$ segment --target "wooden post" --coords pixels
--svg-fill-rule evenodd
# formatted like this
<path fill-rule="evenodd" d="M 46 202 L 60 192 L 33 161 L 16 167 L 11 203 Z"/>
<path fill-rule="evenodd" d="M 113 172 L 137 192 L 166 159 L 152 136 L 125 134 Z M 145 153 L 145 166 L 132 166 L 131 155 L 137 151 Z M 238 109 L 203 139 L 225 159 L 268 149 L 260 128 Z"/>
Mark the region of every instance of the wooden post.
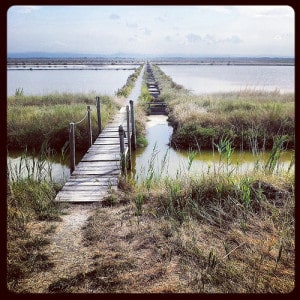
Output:
<path fill-rule="evenodd" d="M 75 125 L 74 123 L 70 123 L 69 137 L 70 151 L 70 173 L 72 174 L 75 169 Z"/>
<path fill-rule="evenodd" d="M 131 139 L 132 149 L 135 150 L 136 148 L 136 136 L 135 119 L 133 103 L 133 100 L 131 100 L 129 102 L 130 104 L 131 118 L 132 134 Z"/>
<path fill-rule="evenodd" d="M 129 156 L 128 165 L 128 169 L 132 170 L 131 169 L 131 162 L 132 158 L 131 141 L 130 136 L 131 138 L 130 127 L 130 116 L 129 107 L 130 106 L 126 105 L 126 111 L 127 127 L 127 131 L 128 147 Z"/>
<path fill-rule="evenodd" d="M 98 123 L 98 127 L 99 135 L 102 131 L 102 127 L 101 112 L 101 108 L 100 97 L 97 96 L 96 98 L 97 114 Z"/>
<path fill-rule="evenodd" d="M 122 174 L 125 174 L 126 170 L 126 161 L 125 152 L 124 135 L 124 130 L 122 125 L 120 125 L 119 128 L 120 145 L 120 149 L 121 163 Z"/>
<path fill-rule="evenodd" d="M 92 133 L 91 118 L 91 113 L 90 106 L 87 106 L 88 120 L 88 132 L 89 146 L 92 146 Z"/>

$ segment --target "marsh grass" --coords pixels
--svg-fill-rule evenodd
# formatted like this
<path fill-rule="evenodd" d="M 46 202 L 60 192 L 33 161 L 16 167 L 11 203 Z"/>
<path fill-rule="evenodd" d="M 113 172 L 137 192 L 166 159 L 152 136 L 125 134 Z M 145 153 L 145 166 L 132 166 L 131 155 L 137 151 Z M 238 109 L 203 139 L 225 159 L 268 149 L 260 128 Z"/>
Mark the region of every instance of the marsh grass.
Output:
<path fill-rule="evenodd" d="M 260 172 L 249 170 L 248 174 L 237 176 L 226 172 L 226 166 L 217 172 L 195 176 L 181 170 L 176 178 L 162 177 L 160 171 L 153 173 L 152 158 L 149 162 L 148 176 L 143 182 L 135 184 L 130 193 L 126 192 L 119 194 L 119 202 L 110 207 L 99 208 L 91 218 L 85 232 L 89 245 L 101 250 L 101 255 L 95 256 L 95 270 L 109 259 L 111 268 L 122 265 L 124 261 L 132 261 L 130 270 L 126 267 L 119 269 L 118 276 L 105 275 L 105 280 L 117 280 L 115 287 L 109 286 L 106 292 L 116 292 L 116 286 L 119 292 L 156 293 L 170 292 L 175 293 L 290 293 L 294 287 L 295 232 L 294 207 L 294 176 L 285 172 L 271 173 L 262 168 Z M 99 291 L 103 288 L 96 283 L 103 277 L 99 274 L 93 278 L 89 276 L 83 277 L 79 284 L 72 283 L 72 278 L 67 278 L 69 284 L 66 291 L 85 290 L 85 286 L 95 286 L 95 291 Z M 192 165 L 194 153 L 192 151 L 188 160 L 188 165 Z M 227 159 L 222 158 L 221 164 L 227 165 Z M 157 154 L 154 148 L 153 157 Z"/>
<path fill-rule="evenodd" d="M 186 171 L 175 178 L 165 177 L 162 181 L 159 170 L 157 181 L 155 175 L 151 176 L 151 188 L 148 187 L 147 180 L 139 185 L 138 197 L 143 199 L 143 215 L 150 214 L 156 216 L 157 220 L 165 220 L 176 225 L 170 234 L 173 238 L 165 242 L 171 250 L 171 257 L 180 256 L 178 264 L 182 278 L 188 278 L 186 289 L 195 292 L 235 292 L 287 292 L 292 290 L 294 286 L 293 276 L 294 272 L 294 177 L 287 172 L 275 173 L 274 168 L 249 171 L 246 175 L 234 175 L 225 171 L 220 168 L 218 172 L 203 175 L 193 176 Z M 226 171 L 230 162 L 231 144 L 225 138 L 219 146 L 220 163 L 225 165 Z M 192 164 L 194 153 L 191 152 L 188 162 L 188 167 Z M 141 187 L 145 188 L 143 198 Z M 150 162 L 149 169 L 151 174 L 152 167 Z M 270 160 L 274 156 L 270 153 Z"/>
<path fill-rule="evenodd" d="M 139 75 L 143 67 L 143 65 L 142 65 L 137 68 L 136 68 L 135 72 L 128 77 L 126 82 L 124 86 L 117 91 L 116 95 L 119 97 L 128 97 L 132 90 Z"/>
<path fill-rule="evenodd" d="M 169 110 L 169 120 L 174 128 L 172 139 L 172 146 L 185 149 L 191 148 L 197 150 L 200 144 L 201 149 L 211 149 L 212 139 L 216 144 L 225 136 L 231 139 L 234 147 L 241 150 L 248 150 L 256 152 L 272 149 L 273 144 L 277 137 L 286 136 L 284 146 L 292 150 L 295 145 L 295 112 L 294 107 L 295 99 L 293 93 L 286 93 L 282 94 L 277 90 L 269 92 L 264 91 L 244 89 L 238 92 L 231 92 L 220 94 L 198 95 L 193 95 L 187 90 L 173 82 L 171 78 L 165 75 L 157 66 L 153 66 L 153 70 L 162 87 L 162 93 L 159 98 L 167 102 Z"/>
<path fill-rule="evenodd" d="M 53 201 L 57 192 L 62 186 L 51 179 L 51 166 L 45 160 L 49 153 L 42 152 L 33 162 L 31 157 L 24 153 L 21 158 L 18 165 L 13 168 L 8 164 L 7 189 L 7 286 L 12 291 L 19 280 L 35 272 L 50 270 L 53 266 L 48 257 L 43 251 L 44 247 L 50 243 L 48 236 L 53 230 L 48 222 L 60 220 L 61 211 L 61 207 Z M 37 231 L 33 230 L 34 224 L 43 221 L 48 221 Z M 44 228 L 42 232 L 41 228 Z"/>
<path fill-rule="evenodd" d="M 47 142 L 52 149 L 59 151 L 68 143 L 69 135 L 69 123 L 79 121 L 85 116 L 87 108 L 85 104 L 90 104 L 92 111 L 92 127 L 94 139 L 98 135 L 96 109 L 95 104 L 96 104 L 95 95 L 91 94 L 87 95 L 75 94 L 51 94 L 53 95 L 35 96 L 9 97 L 7 109 L 7 142 L 8 150 L 20 150 L 25 149 L 39 151 L 43 143 Z M 101 96 L 101 112 L 103 127 L 112 118 L 118 107 L 111 97 L 105 96 Z M 76 126 L 76 149 L 80 151 L 85 150 L 89 147 L 87 136 L 87 121 Z"/>

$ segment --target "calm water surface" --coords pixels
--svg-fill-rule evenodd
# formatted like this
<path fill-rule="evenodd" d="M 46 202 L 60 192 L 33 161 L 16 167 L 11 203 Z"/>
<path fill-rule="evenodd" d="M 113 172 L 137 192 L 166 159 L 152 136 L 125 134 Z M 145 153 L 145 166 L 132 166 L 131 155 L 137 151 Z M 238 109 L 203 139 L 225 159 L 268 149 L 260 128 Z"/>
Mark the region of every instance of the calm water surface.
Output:
<path fill-rule="evenodd" d="M 153 162 L 155 174 L 167 175 L 173 177 L 180 173 L 182 175 L 187 173 L 198 174 L 204 174 L 209 172 L 228 171 L 225 164 L 219 164 L 219 156 L 217 151 L 200 151 L 195 157 L 189 170 L 188 151 L 176 151 L 168 145 L 169 143 L 173 128 L 167 124 L 167 116 L 157 115 L 150 115 L 147 124 L 147 139 L 149 143 L 147 147 L 138 150 L 134 152 L 133 167 L 133 173 L 138 181 L 146 178 L 151 162 Z M 234 150 L 231 159 L 231 164 L 228 169 L 237 174 L 252 172 L 257 163 L 263 165 L 271 153 L 267 152 L 259 156 L 253 155 L 252 152 L 243 151 L 243 152 Z M 278 169 L 288 170 L 293 151 L 282 152 Z"/>
<path fill-rule="evenodd" d="M 94 92 L 113 96 L 117 90 L 125 84 L 128 77 L 135 71 L 134 68 L 139 66 L 130 66 L 132 69 L 118 69 L 107 66 L 107 69 L 92 70 L 88 69 L 78 70 L 74 69 L 50 70 L 7 70 L 7 96 L 14 95 L 17 89 L 22 88 L 25 95 L 41 95 L 58 92 L 59 93 L 85 93 Z"/>
<path fill-rule="evenodd" d="M 52 179 L 57 182 L 63 182 L 70 177 L 70 169 L 67 162 L 62 162 L 61 157 L 58 155 L 49 157 L 41 163 L 42 162 L 38 162 L 38 157 L 27 154 L 25 159 L 22 155 L 22 152 L 11 152 L 7 158 L 8 173 L 14 177 L 20 176 L 25 178 L 28 177 L 28 174 L 32 174 L 32 169 L 34 169 L 33 175 L 37 177 L 37 173 L 38 168 L 43 178 L 48 179 Z M 39 167 L 36 166 L 39 164 Z"/>
<path fill-rule="evenodd" d="M 295 80 L 294 78 L 295 70 L 294 66 L 248 66 L 226 65 L 159 65 L 162 71 L 171 77 L 175 82 L 182 85 L 196 94 L 202 94 L 222 92 L 238 91 L 248 89 L 271 91 L 278 90 L 281 92 L 294 92 Z"/>

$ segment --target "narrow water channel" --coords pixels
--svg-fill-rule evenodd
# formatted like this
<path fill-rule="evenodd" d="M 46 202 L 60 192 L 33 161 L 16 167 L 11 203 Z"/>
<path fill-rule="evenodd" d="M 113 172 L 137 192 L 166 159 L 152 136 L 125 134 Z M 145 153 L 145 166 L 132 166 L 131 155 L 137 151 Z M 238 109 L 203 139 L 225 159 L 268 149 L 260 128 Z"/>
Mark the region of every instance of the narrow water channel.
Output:
<path fill-rule="evenodd" d="M 189 151 L 179 150 L 174 150 L 169 144 L 173 129 L 167 122 L 167 116 L 163 115 L 149 115 L 146 128 L 147 132 L 146 137 L 149 144 L 144 148 L 139 148 L 133 152 L 132 175 L 138 182 L 147 178 L 153 170 L 154 176 L 168 176 L 173 178 L 183 176 L 186 174 L 206 174 L 216 172 L 230 172 L 233 174 L 244 174 L 264 166 L 271 152 L 267 151 L 258 155 L 253 155 L 252 152 L 234 150 L 231 157 L 229 166 L 224 159 L 220 164 L 220 158 L 217 151 L 208 151 L 208 150 L 197 152 L 193 158 Z M 47 178 L 51 177 L 54 181 L 63 182 L 69 178 L 70 174 L 69 163 L 68 159 L 63 160 L 59 155 L 50 157 L 41 164 L 37 166 L 37 157 L 26 155 L 26 159 L 22 158 L 22 153 L 14 152 L 7 157 L 9 172 L 18 177 L 22 172 L 22 177 L 28 177 L 28 172 L 32 173 L 34 163 L 34 172 L 40 171 Z M 293 155 L 293 151 L 286 151 L 281 154 L 279 162 L 276 167 L 279 171 L 284 170 L 288 170 Z M 82 154 L 77 157 L 77 163 L 79 161 Z M 290 171 L 294 172 L 294 166 Z"/>
<path fill-rule="evenodd" d="M 193 155 L 191 152 L 182 150 L 174 150 L 169 144 L 173 129 L 167 122 L 167 116 L 161 115 L 149 115 L 147 125 L 147 133 L 146 137 L 148 142 L 148 146 L 144 148 L 140 148 L 134 152 L 133 163 L 133 174 L 137 181 L 145 179 L 153 170 L 155 175 L 164 176 L 179 177 L 185 174 L 205 174 L 215 172 L 230 172 L 233 174 L 244 174 L 263 167 L 271 153 L 267 151 L 258 155 L 253 155 L 253 153 L 248 151 L 234 151 L 231 156 L 229 164 L 224 160 L 220 161 L 219 153 L 215 150 L 208 151 L 208 150 L 198 152 Z M 288 170 L 293 152 L 287 151 L 281 154 L 279 162 L 277 166 L 277 170 Z"/>
<path fill-rule="evenodd" d="M 60 155 L 52 155 L 45 158 L 41 159 L 37 156 L 29 153 L 25 155 L 23 152 L 10 152 L 7 158 L 7 167 L 8 175 L 13 179 L 21 178 L 25 178 L 29 177 L 37 179 L 44 179 L 48 180 L 50 179 L 56 182 L 65 182 L 69 178 L 70 174 L 70 170 L 67 159 L 63 160 Z"/>

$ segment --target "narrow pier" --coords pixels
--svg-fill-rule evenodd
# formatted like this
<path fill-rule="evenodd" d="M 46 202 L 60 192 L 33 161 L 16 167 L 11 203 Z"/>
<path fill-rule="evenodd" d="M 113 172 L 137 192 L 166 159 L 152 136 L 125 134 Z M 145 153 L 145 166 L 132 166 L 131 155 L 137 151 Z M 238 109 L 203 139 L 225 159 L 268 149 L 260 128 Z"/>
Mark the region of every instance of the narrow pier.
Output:
<path fill-rule="evenodd" d="M 127 153 L 130 157 L 131 151 L 131 146 L 135 148 L 135 135 L 131 133 L 135 131 L 135 123 L 133 110 L 134 101 L 139 96 L 141 88 L 141 79 L 145 68 L 143 68 L 134 88 L 128 98 L 134 98 L 126 103 L 130 103 L 130 112 L 129 105 L 122 107 L 113 120 L 104 128 L 77 165 L 69 178 L 63 187 L 56 196 L 55 201 L 60 202 L 95 202 L 102 201 L 104 197 L 108 196 L 112 189 L 117 189 L 119 176 L 126 171 Z M 120 131 L 120 124 L 122 130 Z"/>
<path fill-rule="evenodd" d="M 104 197 L 108 195 L 110 189 L 116 189 L 118 184 L 118 176 L 121 175 L 121 163 L 120 146 L 119 125 L 124 123 L 126 120 L 126 111 L 124 108 L 119 111 L 114 120 L 110 123 L 106 127 L 97 138 L 77 165 L 66 183 L 56 196 L 55 201 L 64 202 L 90 202 L 101 201 Z M 128 140 L 126 137 L 124 140 L 126 148 L 128 145 Z"/>
<path fill-rule="evenodd" d="M 149 93 L 153 98 L 154 100 L 150 102 L 148 102 L 148 110 L 150 115 L 159 114 L 157 115 L 163 114 L 167 114 L 166 111 L 166 103 L 164 102 L 159 101 L 159 97 L 161 90 L 157 81 L 154 75 L 150 64 L 148 62 L 146 70 L 147 78 L 147 86 Z"/>

